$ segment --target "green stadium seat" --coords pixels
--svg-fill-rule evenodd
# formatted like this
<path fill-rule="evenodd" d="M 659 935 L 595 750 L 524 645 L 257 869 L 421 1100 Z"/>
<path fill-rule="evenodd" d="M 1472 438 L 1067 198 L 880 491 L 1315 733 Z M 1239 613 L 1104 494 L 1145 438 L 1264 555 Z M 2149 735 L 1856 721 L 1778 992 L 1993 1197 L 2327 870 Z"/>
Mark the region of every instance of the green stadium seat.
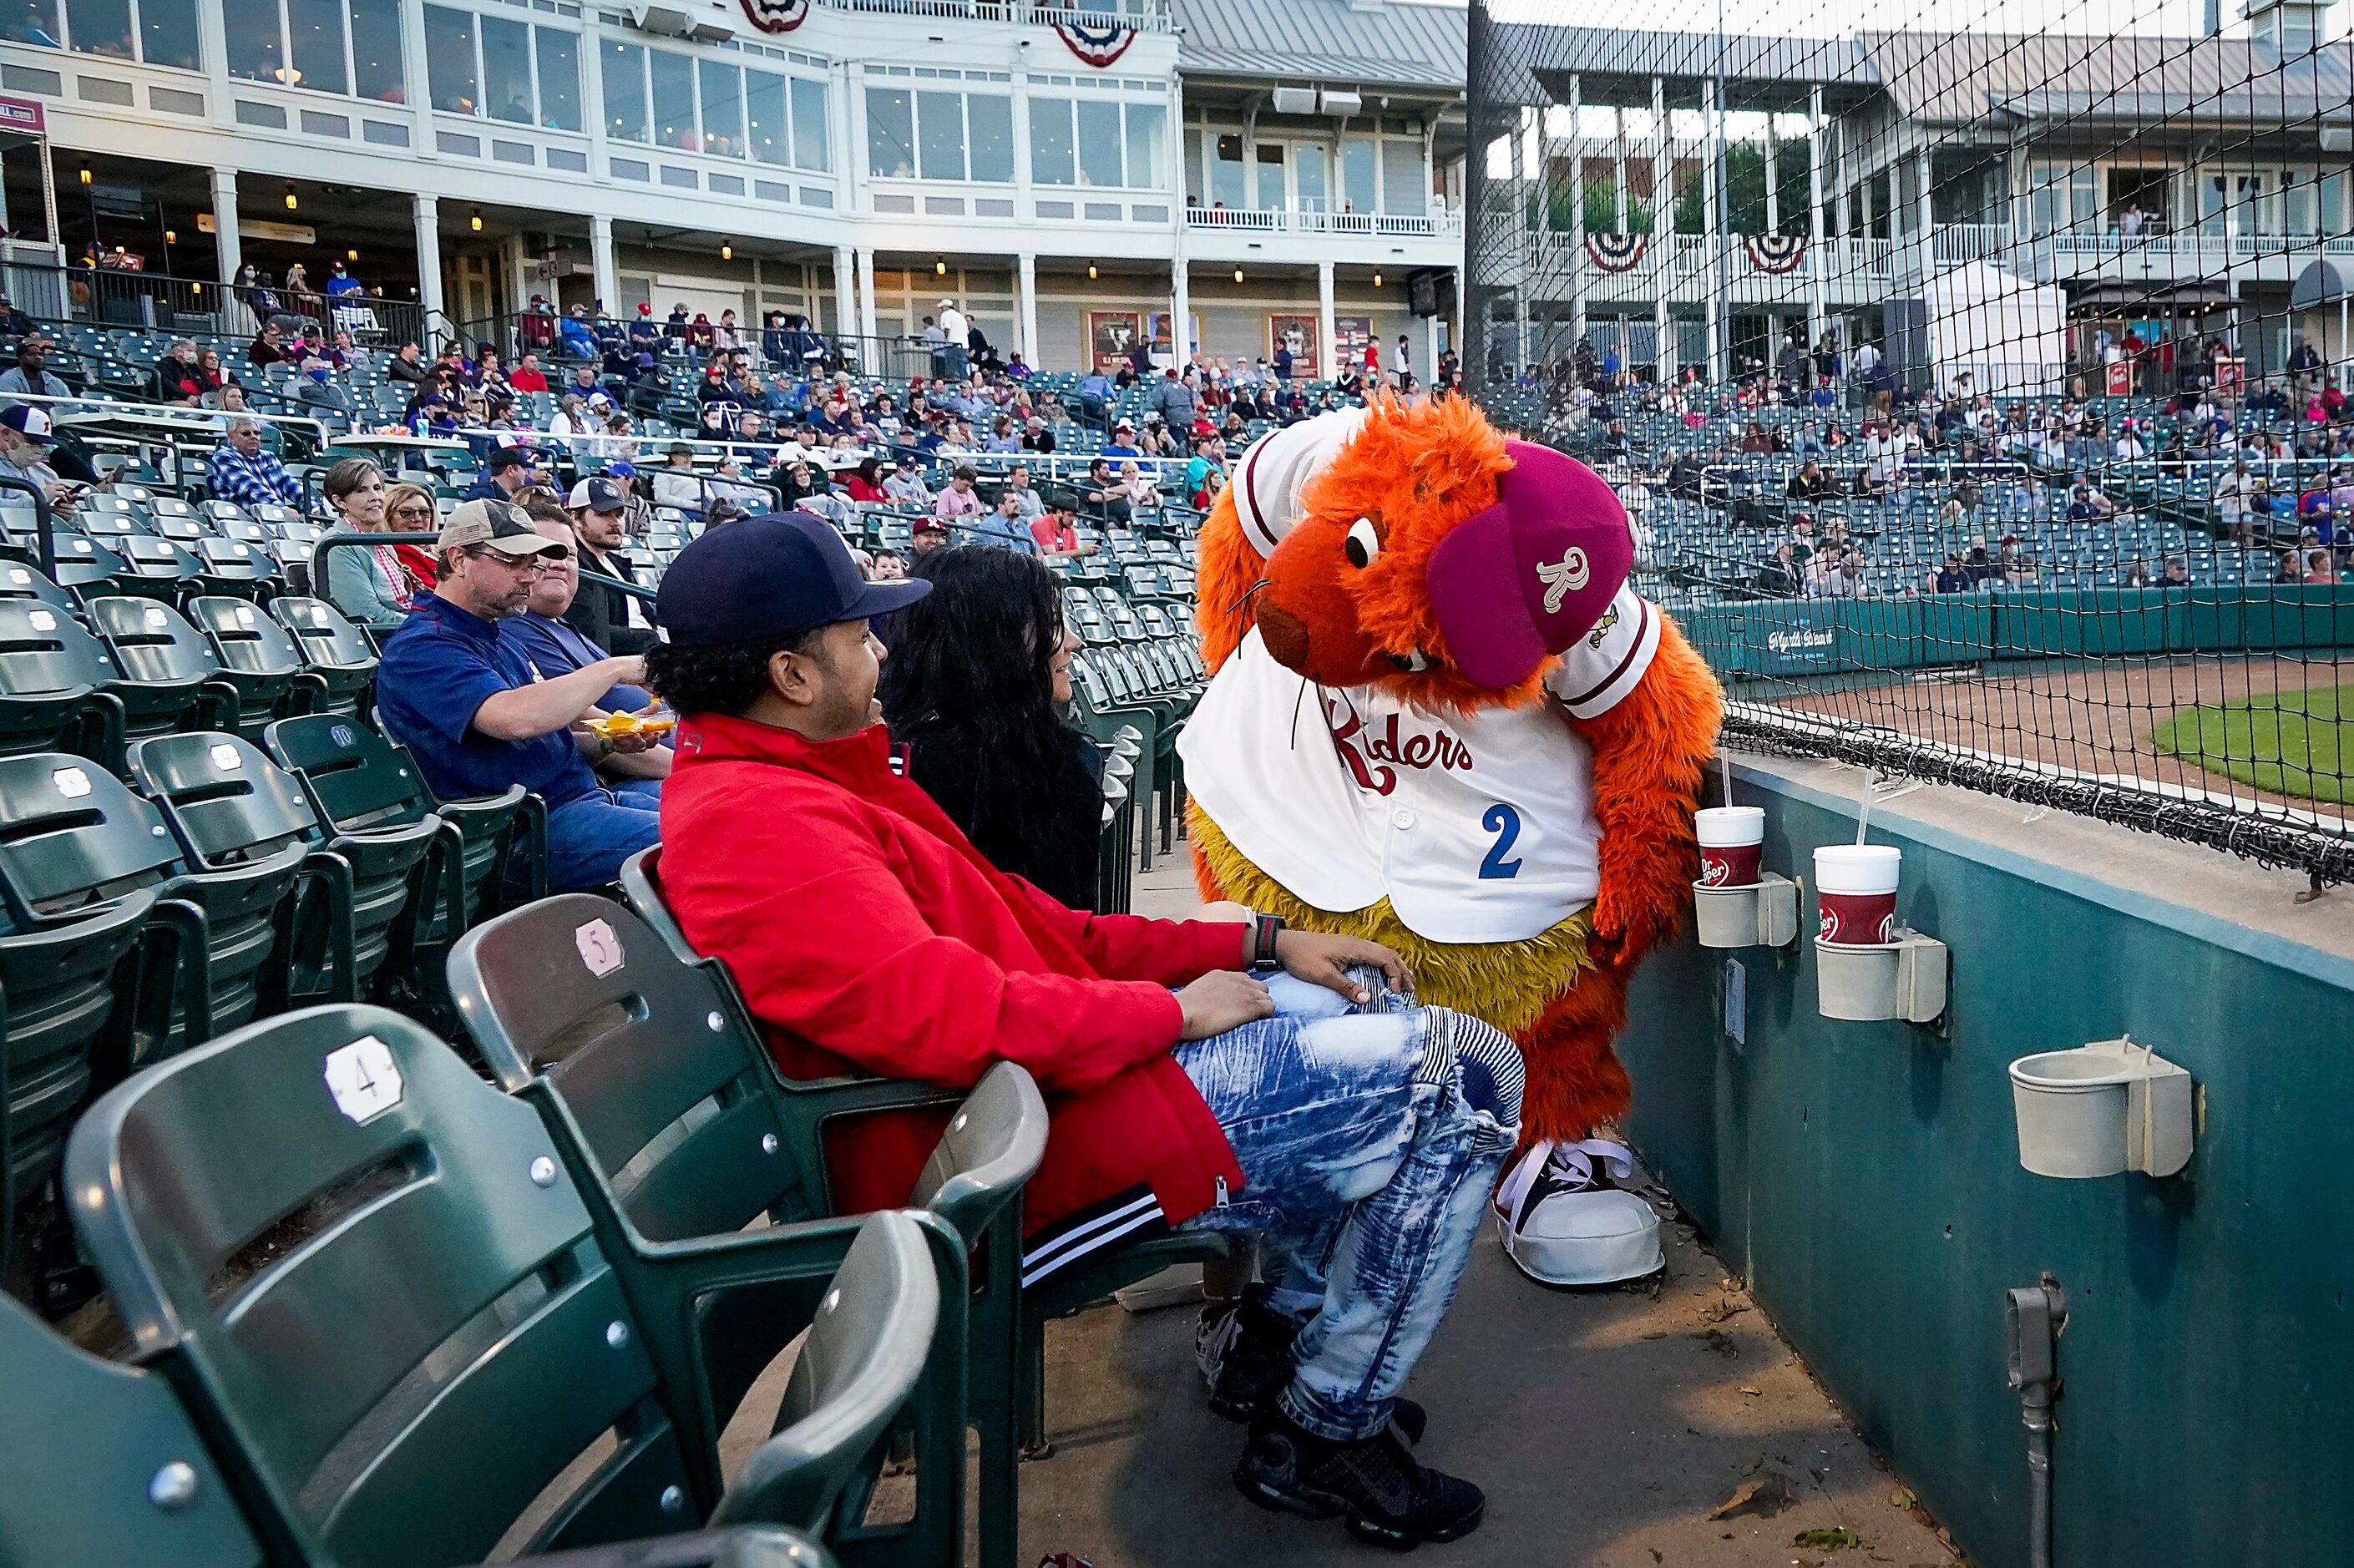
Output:
<path fill-rule="evenodd" d="M 504 906 L 511 890 L 515 903 L 544 896 L 546 891 L 546 824 L 545 804 L 517 786 L 498 796 L 445 801 L 436 800 L 412 756 L 375 731 L 351 719 L 326 713 L 282 720 L 266 726 L 263 744 L 272 758 L 302 779 L 316 811 L 342 838 L 359 839 L 432 821 L 442 847 L 422 902 L 417 942 L 444 948 L 472 924 Z M 426 980 L 438 979 L 438 965 L 425 965 Z"/>
<path fill-rule="evenodd" d="M 125 567 L 115 575 L 115 582 L 121 592 L 159 598 L 175 603 L 202 574 L 203 567 L 196 556 L 181 544 L 148 534 L 133 534 L 111 539 L 108 544 L 122 560 Z"/>
<path fill-rule="evenodd" d="M 754 1222 L 807 1220 L 829 1213 L 817 1126 L 807 1118 L 809 1086 L 782 1081 L 719 963 L 684 959 L 644 922 L 600 896 L 568 893 L 517 909 L 467 932 L 450 955 L 450 990 L 495 1081 L 547 1107 L 552 1123 L 578 1140 L 591 1172 L 583 1191 L 610 1205 L 641 1243 L 735 1234 Z M 991 1277 L 972 1302 L 971 1416 L 981 1434 L 983 1562 L 991 1568 L 1013 1562 L 1015 1474 L 1011 1391 L 1015 1358 L 1022 1189 L 1044 1155 L 1047 1114 L 1029 1075 L 1011 1063 L 996 1065 L 954 1110 L 908 1204 L 939 1214 L 972 1249 L 984 1247 Z M 782 1347 L 770 1315 L 753 1298 L 703 1308 L 701 1381 L 726 1409 Z M 947 1106 L 955 1094 L 893 1084 L 892 1103 Z M 914 1531 L 921 1542 L 941 1526 L 935 1501 L 919 1497 Z"/>
<path fill-rule="evenodd" d="M 683 1327 L 645 1316 L 613 1260 L 627 1240 L 601 1224 L 575 1185 L 569 1154 L 529 1105 L 501 1094 L 415 1022 L 377 1007 L 307 1008 L 245 1029 L 124 1083 L 90 1109 L 70 1141 L 66 1178 L 80 1237 L 148 1365 L 164 1372 L 239 1473 L 239 1487 L 304 1561 L 365 1568 L 475 1562 L 530 1514 L 525 1551 L 568 1549 L 686 1531 L 703 1520 L 831 1526 L 850 1563 L 943 1568 L 957 1560 L 861 1552 L 855 1517 L 892 1423 L 932 1403 L 924 1377 L 941 1334 L 960 1350 L 962 1277 L 957 1238 L 931 1216 L 892 1212 L 869 1217 L 850 1246 L 813 1260 L 797 1234 L 667 1246 L 638 1262 L 718 1287 L 799 1281 L 810 1338 L 784 1399 L 785 1424 L 723 1492 L 705 1485 L 717 1427 L 695 1393 L 670 1377 Z M 617 1436 L 620 1445 L 594 1467 L 574 1462 Z"/>
<path fill-rule="evenodd" d="M 313 597 L 285 595 L 271 599 L 268 609 L 296 640 L 313 673 L 318 676 L 325 688 L 318 707 L 326 712 L 364 716 L 373 710 L 372 691 L 379 662 L 375 650 L 364 633 L 327 601 Z"/>
<path fill-rule="evenodd" d="M 0 599 L 0 756 L 69 749 L 112 768 L 119 766 L 124 721 L 122 699 L 102 689 L 117 673 L 103 646 L 68 611 L 33 599 Z"/>
<path fill-rule="evenodd" d="M 1049 1450 L 1044 1436 L 1044 1325 L 1175 1264 L 1225 1258 L 1230 1251 L 1225 1237 L 1204 1233 L 1183 1233 L 1133 1244 L 1068 1266 L 1042 1285 L 1023 1292 L 1013 1383 L 1005 1393 L 1014 1412 L 1016 1432 L 1024 1450 L 1042 1455 Z M 862 1075 L 823 1080 L 781 1080 L 786 1095 L 773 1103 L 804 1190 L 819 1198 L 822 1213 L 835 1210 L 823 1147 L 824 1123 L 836 1118 L 887 1109 L 928 1109 L 938 1115 L 954 1096 L 932 1086 Z M 707 965 L 721 981 L 742 1026 L 758 1040 L 760 1032 L 721 960 L 695 956 L 661 898 L 658 844 L 626 861 L 620 881 L 624 898 L 673 956 L 685 962 Z M 995 1395 L 985 1381 L 987 1362 L 976 1361 L 974 1400 L 978 1410 Z M 725 1025 L 729 1009 L 718 1009 Z"/>
<path fill-rule="evenodd" d="M 221 1473 L 168 1383 L 160 1376 L 89 1356 L 45 1327 L 16 1303 L 0 1296 L 0 1562 L 52 1568 L 264 1568 L 267 1560 Z"/>
<path fill-rule="evenodd" d="M 239 706 L 234 728 L 247 739 L 258 741 L 265 726 L 274 719 L 308 712 L 323 704 L 328 690 L 323 678 L 312 672 L 296 640 L 273 618 L 246 599 L 225 596 L 199 596 L 187 601 L 188 616 L 206 636 L 220 663 L 220 678 L 236 691 Z"/>
<path fill-rule="evenodd" d="M 12 564 L 0 565 L 0 599 L 20 599 L 33 600 L 76 616 L 81 615 L 81 603 L 34 567 Z"/>
<path fill-rule="evenodd" d="M 260 543 L 207 535 L 187 545 L 198 559 L 196 587 L 198 592 L 266 599 L 281 582 L 276 559 Z"/>
<path fill-rule="evenodd" d="M 150 599 L 130 596 L 91 598 L 86 605 L 91 623 L 111 655 L 117 673 L 103 687 L 122 704 L 125 741 L 189 728 L 221 728 L 234 722 L 239 707 L 239 690 L 223 677 L 220 661 L 211 643 L 174 609 Z"/>

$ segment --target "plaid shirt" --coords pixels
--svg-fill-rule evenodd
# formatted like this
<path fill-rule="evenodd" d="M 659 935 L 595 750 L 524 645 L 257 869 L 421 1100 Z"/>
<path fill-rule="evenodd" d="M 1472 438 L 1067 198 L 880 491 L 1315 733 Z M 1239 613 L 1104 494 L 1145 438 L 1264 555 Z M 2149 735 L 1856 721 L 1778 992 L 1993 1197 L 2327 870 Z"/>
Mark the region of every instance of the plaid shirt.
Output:
<path fill-rule="evenodd" d="M 243 505 L 275 504 L 300 507 L 302 496 L 301 484 L 285 471 L 275 454 L 264 449 L 249 457 L 226 441 L 212 453 L 207 469 L 207 482 L 213 498 L 232 501 Z"/>

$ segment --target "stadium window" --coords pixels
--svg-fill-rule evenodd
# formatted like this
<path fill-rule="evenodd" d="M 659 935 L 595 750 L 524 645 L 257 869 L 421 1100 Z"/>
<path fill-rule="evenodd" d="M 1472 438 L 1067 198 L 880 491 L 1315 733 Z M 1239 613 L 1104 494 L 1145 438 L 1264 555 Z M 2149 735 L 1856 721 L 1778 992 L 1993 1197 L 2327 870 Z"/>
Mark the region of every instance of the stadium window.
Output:
<path fill-rule="evenodd" d="M 428 5 L 424 11 L 431 104 L 437 110 L 460 115 L 480 116 L 481 101 L 476 65 L 475 20 L 472 15 Z"/>
<path fill-rule="evenodd" d="M 345 48 L 344 5 L 341 0 L 285 0 L 289 51 L 295 84 L 312 90 L 338 95 L 346 94 L 349 83 Z"/>
<path fill-rule="evenodd" d="M 659 50 L 649 50 L 650 87 L 655 145 L 691 153 L 700 148 L 695 104 L 695 69 L 692 58 Z"/>
<path fill-rule="evenodd" d="M 1375 143 L 1368 139 L 1352 138 L 1342 142 L 1342 191 L 1346 212 L 1370 214 L 1377 211 L 1376 167 Z"/>
<path fill-rule="evenodd" d="M 67 0 L 68 43 L 75 52 L 127 59 L 135 57 L 135 43 L 129 0 Z"/>
<path fill-rule="evenodd" d="M 910 93 L 903 90 L 868 88 L 866 95 L 870 175 L 885 178 L 912 178 L 917 171 L 913 113 Z"/>
<path fill-rule="evenodd" d="M 748 68 L 744 73 L 748 153 L 754 160 L 777 166 L 789 166 L 792 163 L 790 132 L 786 111 L 787 79 Z"/>
<path fill-rule="evenodd" d="M 1214 207 L 1242 208 L 1246 205 L 1244 187 L 1243 139 L 1239 134 L 1204 132 L 1211 144 L 1211 196 Z"/>
<path fill-rule="evenodd" d="M 746 136 L 743 109 L 744 90 L 740 68 L 705 58 L 697 63 L 701 97 L 702 149 L 706 154 L 735 158 L 746 155 Z"/>
<path fill-rule="evenodd" d="M 645 49 L 640 46 L 610 41 L 600 49 L 602 88 L 608 135 L 613 139 L 640 143 L 647 143 L 651 136 Z"/>
<path fill-rule="evenodd" d="M 1259 141 L 1254 144 L 1254 170 L 1256 184 L 1252 205 L 1257 210 L 1281 209 L 1287 207 L 1286 175 L 1287 148 L 1281 142 Z"/>
<path fill-rule="evenodd" d="M 1078 184 L 1084 187 L 1121 187 L 1125 183 L 1122 170 L 1120 106 L 1117 101 L 1082 99 L 1075 102 L 1076 141 L 1078 155 Z"/>
<path fill-rule="evenodd" d="M 1069 186 L 1077 183 L 1073 133 L 1072 101 L 1066 99 L 1033 97 L 1030 106 L 1032 178 L 1037 184 Z"/>
<path fill-rule="evenodd" d="M 1386 140 L 1381 143 L 1382 211 L 1392 216 L 1420 217 L 1426 214 L 1426 173 L 1420 143 L 1402 140 Z"/>
<path fill-rule="evenodd" d="M 791 80 L 791 109 L 794 132 L 793 154 L 796 166 L 822 172 L 831 170 L 830 143 L 826 98 L 827 87 L 822 81 L 796 78 Z"/>
<path fill-rule="evenodd" d="M 58 14 L 58 0 L 19 0 L 7 7 L 5 20 L 0 20 L 0 40 L 50 48 L 62 48 L 63 32 Z"/>
<path fill-rule="evenodd" d="M 1131 188 L 1162 189 L 1167 185 L 1167 112 L 1164 106 L 1157 103 L 1128 102 L 1123 107 L 1126 138 L 1127 182 Z"/>
<path fill-rule="evenodd" d="M 145 64 L 193 70 L 201 69 L 195 0 L 138 0 L 140 54 Z"/>
<path fill-rule="evenodd" d="M 1328 179 L 1328 147 L 1320 143 L 1297 143 L 1293 149 L 1294 179 L 1299 210 L 1308 213 L 1323 213 L 1329 209 Z"/>
<path fill-rule="evenodd" d="M 584 129 L 578 55 L 578 40 L 575 34 L 542 27 L 534 27 L 539 122 L 544 128 L 576 132 Z"/>
<path fill-rule="evenodd" d="M 535 123 L 528 25 L 486 15 L 479 19 L 482 61 L 482 101 L 491 118 L 520 124 Z"/>
<path fill-rule="evenodd" d="M 2317 183 L 2320 232 L 2328 238 L 2346 234 L 2345 171 L 2334 171 L 2323 175 Z"/>
<path fill-rule="evenodd" d="M 407 102 L 399 0 L 348 0 L 354 92 L 362 99 L 395 104 Z"/>
<path fill-rule="evenodd" d="M 966 178 L 966 143 L 963 120 L 963 94 L 952 92 L 923 91 L 915 94 L 920 178 L 960 182 Z"/>
<path fill-rule="evenodd" d="M 965 102 L 970 153 L 970 179 L 982 183 L 1010 184 L 1014 177 L 1011 98 L 977 93 L 967 96 Z"/>
<path fill-rule="evenodd" d="M 2292 168 L 2285 172 L 2282 190 L 2283 228 L 2286 234 L 2306 238 L 2317 235 L 2317 186 L 2311 168 Z"/>

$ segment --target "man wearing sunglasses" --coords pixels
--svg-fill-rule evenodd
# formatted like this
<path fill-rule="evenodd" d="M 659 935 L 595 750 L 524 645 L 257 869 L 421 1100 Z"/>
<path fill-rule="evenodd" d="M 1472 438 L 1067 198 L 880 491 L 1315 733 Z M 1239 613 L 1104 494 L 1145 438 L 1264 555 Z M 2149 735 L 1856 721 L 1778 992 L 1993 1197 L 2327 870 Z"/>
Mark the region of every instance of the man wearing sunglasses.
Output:
<path fill-rule="evenodd" d="M 603 736 L 585 726 L 599 701 L 614 685 L 642 683 L 642 661 L 637 656 L 608 658 L 544 681 L 515 646 L 500 636 L 500 623 L 525 611 L 539 577 L 571 554 L 565 542 L 540 534 L 522 509 L 504 501 L 466 502 L 452 513 L 436 540 L 437 588 L 415 597 L 409 616 L 385 641 L 376 688 L 377 716 L 387 735 L 413 750 L 435 794 L 446 799 L 497 794 L 517 784 L 541 796 L 547 808 L 550 885 L 558 890 L 595 888 L 616 880 L 621 861 L 658 839 L 660 781 L 633 777 L 610 787 L 600 781 L 591 764 L 650 748 L 656 741 L 646 736 Z"/>

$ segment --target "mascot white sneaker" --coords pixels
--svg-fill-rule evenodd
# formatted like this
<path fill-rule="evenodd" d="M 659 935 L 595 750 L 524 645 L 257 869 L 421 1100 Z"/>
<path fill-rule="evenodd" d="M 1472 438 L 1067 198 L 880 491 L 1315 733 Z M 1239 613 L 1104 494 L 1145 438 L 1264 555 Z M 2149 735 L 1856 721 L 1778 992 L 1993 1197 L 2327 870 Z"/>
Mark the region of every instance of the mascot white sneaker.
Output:
<path fill-rule="evenodd" d="M 1538 1141 L 1531 1146 L 1501 1182 L 1493 1200 L 1500 1238 L 1507 1255 L 1528 1277 L 1553 1286 L 1599 1286 L 1644 1277 L 1665 1266 L 1659 1219 L 1649 1203 L 1637 1193 L 1611 1183 L 1630 1179 L 1634 1167 L 1629 1150 L 1607 1139 L 1589 1139 L 1575 1141 Z"/>

